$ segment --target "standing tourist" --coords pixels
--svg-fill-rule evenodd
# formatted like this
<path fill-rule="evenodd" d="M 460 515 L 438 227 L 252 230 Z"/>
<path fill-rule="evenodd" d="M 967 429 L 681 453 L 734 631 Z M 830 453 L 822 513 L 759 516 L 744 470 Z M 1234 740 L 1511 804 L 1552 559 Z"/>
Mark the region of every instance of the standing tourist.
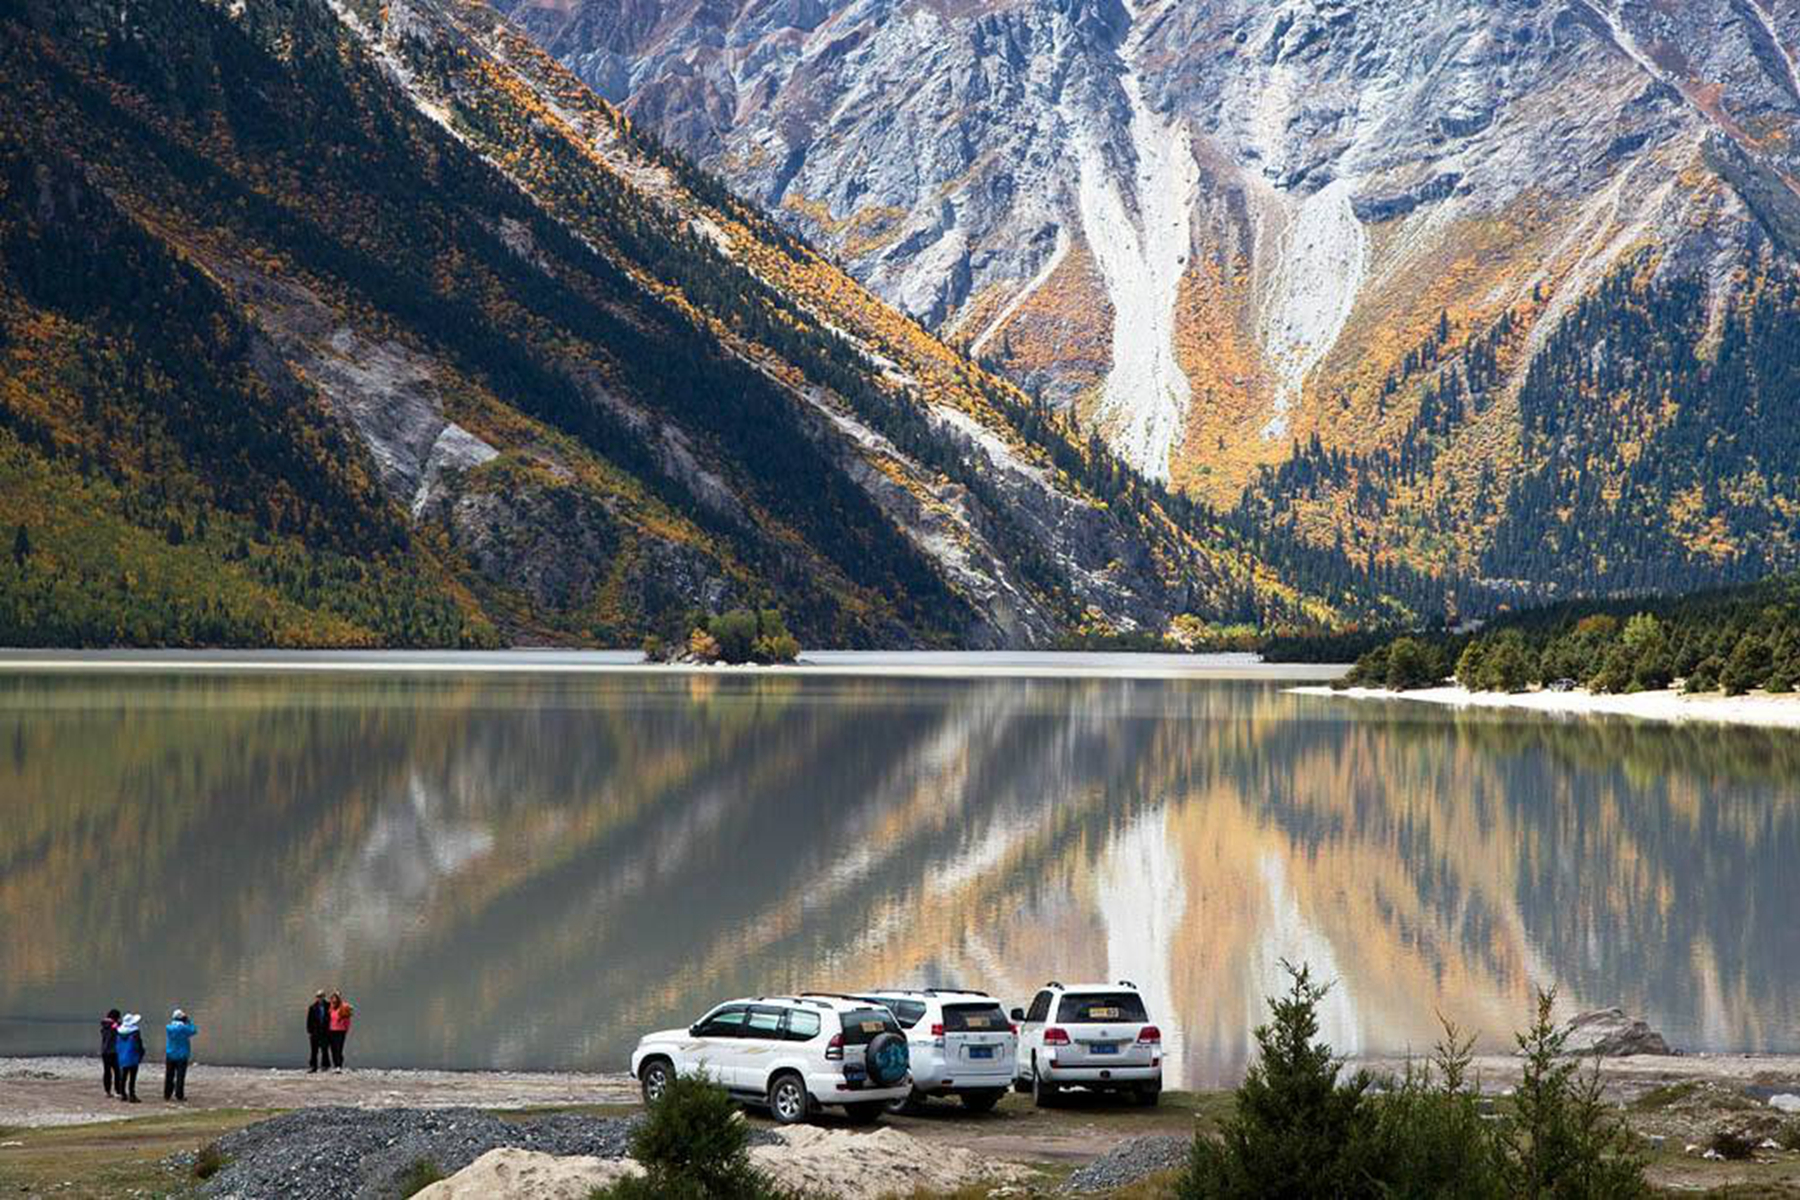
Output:
<path fill-rule="evenodd" d="M 117 1036 L 121 1013 L 116 1007 L 108 1010 L 101 1023 L 101 1055 L 103 1066 L 103 1086 L 107 1096 L 113 1096 L 119 1072 L 117 1049 Z"/>
<path fill-rule="evenodd" d="M 308 1008 L 306 1016 L 306 1028 L 310 1044 L 309 1063 L 309 1074 L 331 1067 L 330 1048 L 330 1006 L 323 990 L 318 990 Z"/>
<path fill-rule="evenodd" d="M 344 1061 L 344 1049 L 351 1026 L 354 1011 L 352 1006 L 342 998 L 340 993 L 333 992 L 330 998 L 328 1022 L 332 1065 L 335 1072 L 342 1073 Z"/>
<path fill-rule="evenodd" d="M 175 1008 L 165 1030 L 165 1070 L 164 1099 L 185 1102 L 185 1081 L 191 1055 L 191 1039 L 199 1031 L 182 1008 Z"/>
<path fill-rule="evenodd" d="M 140 1014 L 128 1013 L 123 1016 L 117 1030 L 116 1041 L 117 1062 L 116 1091 L 120 1099 L 133 1103 L 140 1102 L 135 1090 L 139 1067 L 145 1053 L 140 1027 L 141 1019 Z"/>

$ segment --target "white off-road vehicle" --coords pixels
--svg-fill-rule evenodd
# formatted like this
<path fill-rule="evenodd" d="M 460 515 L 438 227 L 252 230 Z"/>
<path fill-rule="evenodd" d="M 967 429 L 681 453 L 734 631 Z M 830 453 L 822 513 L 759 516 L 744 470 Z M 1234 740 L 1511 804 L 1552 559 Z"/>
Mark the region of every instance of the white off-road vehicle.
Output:
<path fill-rule="evenodd" d="M 1013 1009 L 1011 1017 L 1019 1023 L 1018 1073 L 1015 1085 L 1020 1092 L 1031 1092 L 1038 1106 L 1050 1105 L 1064 1088 L 1072 1087 L 1129 1093 L 1139 1104 L 1154 1105 L 1159 1101 L 1162 1078 L 1162 1041 L 1160 1028 L 1152 1024 L 1139 990 L 1127 980 L 1114 984 L 1044 985 L 1026 1010 Z"/>
<path fill-rule="evenodd" d="M 998 1001 L 984 992 L 955 989 L 881 989 L 859 994 L 857 998 L 888 1007 L 908 1034 L 912 1082 L 911 1094 L 893 1106 L 896 1111 L 918 1111 L 930 1097 L 956 1096 L 971 1112 L 988 1112 L 1003 1098 L 1016 1075 L 1017 1034 Z"/>
<path fill-rule="evenodd" d="M 703 1074 L 720 1084 L 742 1101 L 767 1107 L 778 1123 L 802 1122 L 823 1106 L 840 1106 L 853 1123 L 876 1121 L 889 1103 L 911 1095 L 907 1038 L 889 1009 L 854 998 L 820 994 L 736 999 L 715 1007 L 688 1028 L 655 1032 L 642 1038 L 631 1059 L 632 1074 L 639 1080 L 646 1103 L 654 1102 L 676 1075 Z"/>

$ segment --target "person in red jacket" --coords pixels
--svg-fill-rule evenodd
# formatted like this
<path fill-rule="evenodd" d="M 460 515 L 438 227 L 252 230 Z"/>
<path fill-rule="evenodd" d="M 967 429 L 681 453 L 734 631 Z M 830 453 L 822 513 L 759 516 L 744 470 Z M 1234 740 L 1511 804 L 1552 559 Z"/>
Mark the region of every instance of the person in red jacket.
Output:
<path fill-rule="evenodd" d="M 343 1070 L 345 1046 L 350 1029 L 354 1012 L 353 1007 L 341 997 L 340 993 L 334 991 L 329 998 L 328 1024 L 330 1048 L 333 1070 L 339 1073 Z"/>

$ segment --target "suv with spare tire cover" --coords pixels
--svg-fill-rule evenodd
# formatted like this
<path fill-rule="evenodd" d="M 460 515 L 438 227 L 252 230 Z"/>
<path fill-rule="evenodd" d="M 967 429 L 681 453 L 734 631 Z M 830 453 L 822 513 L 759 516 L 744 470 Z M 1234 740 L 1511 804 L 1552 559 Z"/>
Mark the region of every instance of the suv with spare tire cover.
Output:
<path fill-rule="evenodd" d="M 796 996 L 755 997 L 729 1001 L 713 1008 L 688 1028 L 661 1031 L 643 1036 L 631 1058 L 631 1072 L 639 1080 L 646 1104 L 656 1101 L 675 1075 L 705 1075 L 743 1102 L 767 1108 L 778 1123 L 805 1121 L 823 1107 L 840 1107 L 853 1124 L 876 1121 L 888 1103 L 911 1095 L 910 1060 L 906 1037 L 890 1010 L 855 998 L 821 993 Z"/>

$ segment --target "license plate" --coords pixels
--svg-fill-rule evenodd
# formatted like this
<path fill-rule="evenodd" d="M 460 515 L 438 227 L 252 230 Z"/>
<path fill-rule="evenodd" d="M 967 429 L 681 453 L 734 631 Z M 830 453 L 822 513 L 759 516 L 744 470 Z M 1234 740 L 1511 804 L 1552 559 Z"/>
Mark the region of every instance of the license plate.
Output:
<path fill-rule="evenodd" d="M 845 1065 L 843 1072 L 846 1079 L 853 1081 L 859 1081 L 866 1077 L 866 1071 L 864 1067 L 857 1065 Z"/>
<path fill-rule="evenodd" d="M 1095 1043 L 1090 1045 L 1089 1049 L 1091 1053 L 1102 1055 L 1116 1055 L 1119 1051 L 1119 1046 L 1115 1043 Z"/>
<path fill-rule="evenodd" d="M 992 1059 L 995 1055 L 995 1048 L 991 1046 L 975 1046 L 968 1048 L 969 1057 L 973 1059 Z"/>

